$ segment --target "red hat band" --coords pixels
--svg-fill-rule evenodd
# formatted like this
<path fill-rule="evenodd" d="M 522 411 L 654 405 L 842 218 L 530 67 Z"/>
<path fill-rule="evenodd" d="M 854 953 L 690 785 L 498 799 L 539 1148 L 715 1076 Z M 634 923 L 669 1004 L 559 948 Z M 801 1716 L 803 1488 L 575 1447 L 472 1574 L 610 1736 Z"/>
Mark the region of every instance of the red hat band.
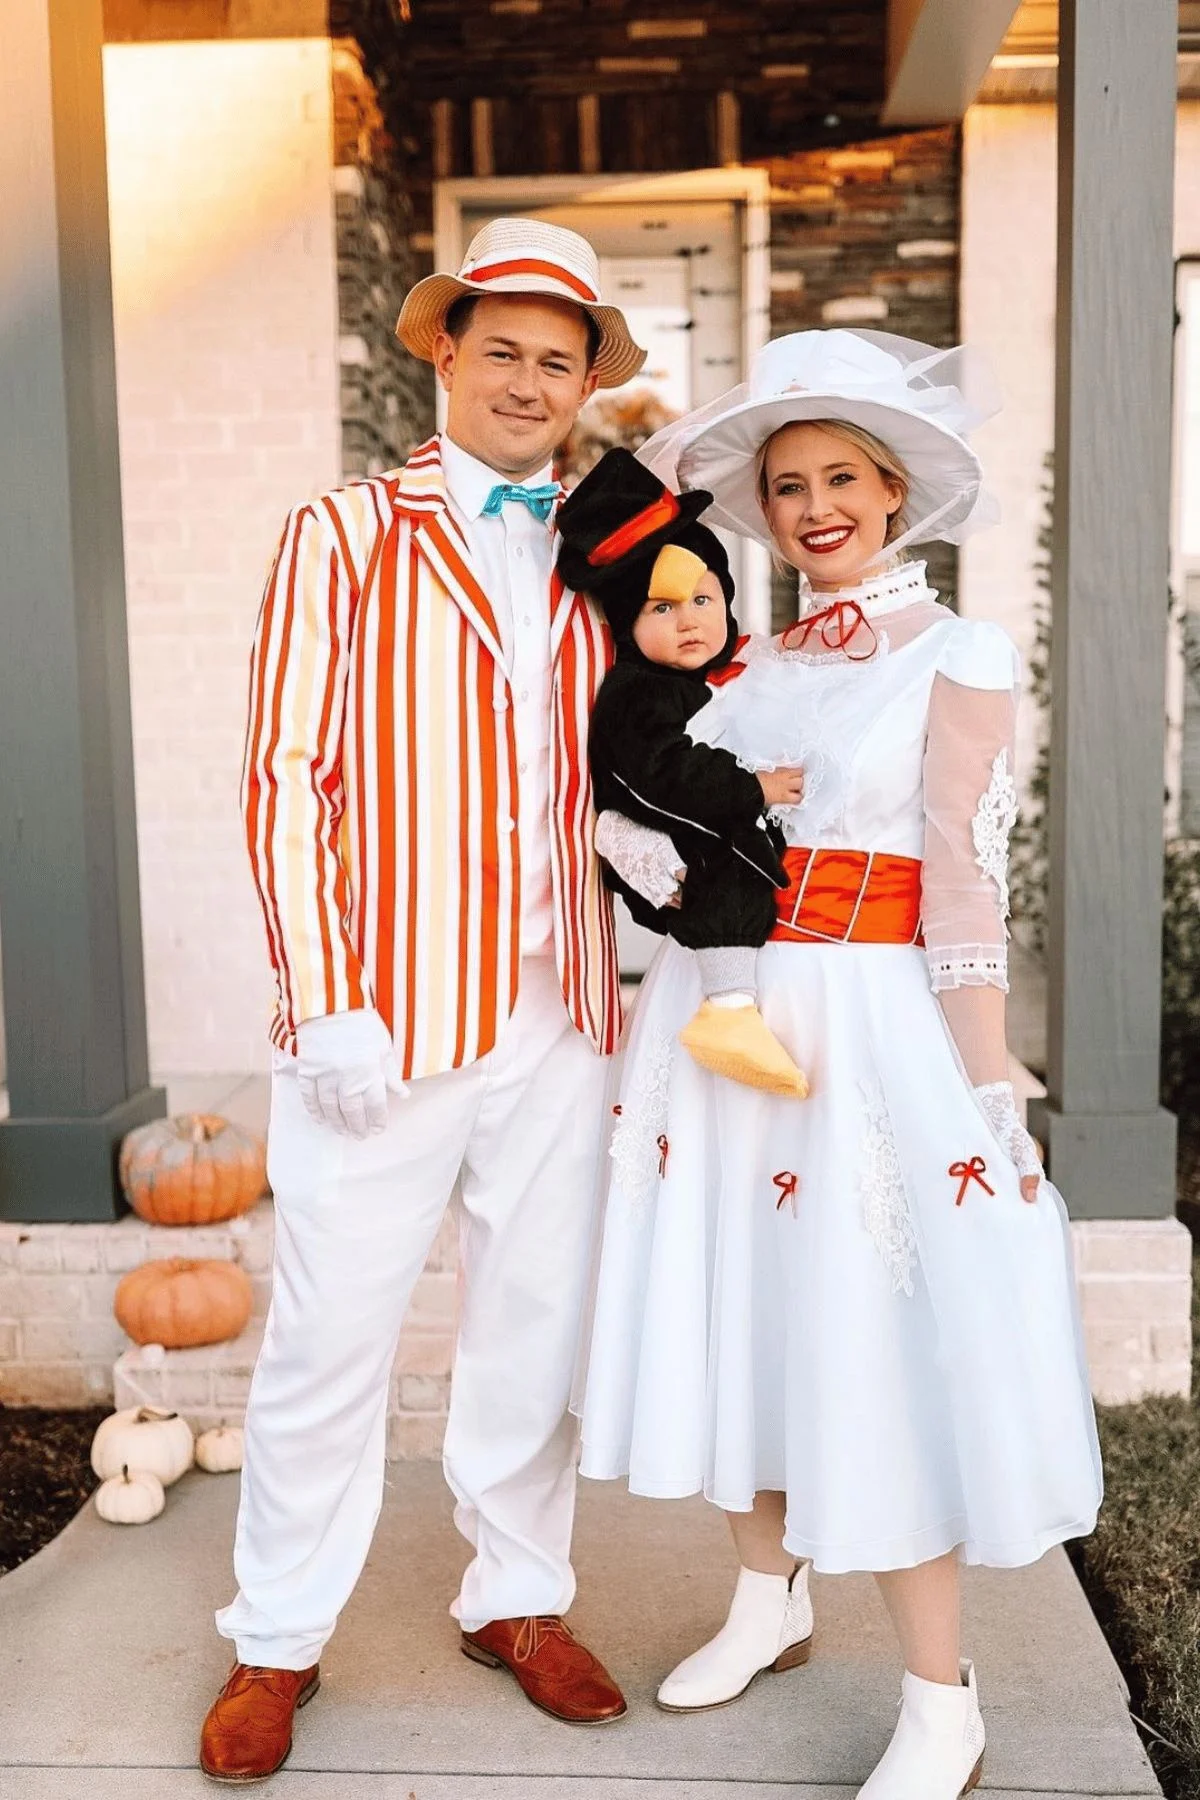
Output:
<path fill-rule="evenodd" d="M 532 258 L 520 258 L 487 264 L 461 272 L 460 279 L 478 284 L 519 275 L 529 275 L 544 279 L 549 279 L 568 287 L 587 303 L 598 304 L 599 297 L 588 284 L 559 265 Z"/>
<path fill-rule="evenodd" d="M 660 496 L 594 547 L 587 555 L 587 563 L 593 567 L 604 567 L 617 562 L 638 544 L 679 517 L 680 507 L 676 496 L 664 488 Z"/>

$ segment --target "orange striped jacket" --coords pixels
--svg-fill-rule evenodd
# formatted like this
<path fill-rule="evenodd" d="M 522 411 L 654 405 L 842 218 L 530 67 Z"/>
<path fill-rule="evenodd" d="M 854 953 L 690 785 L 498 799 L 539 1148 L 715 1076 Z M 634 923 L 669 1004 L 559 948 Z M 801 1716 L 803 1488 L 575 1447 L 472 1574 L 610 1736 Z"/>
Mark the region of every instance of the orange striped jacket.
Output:
<path fill-rule="evenodd" d="M 249 724 L 241 790 L 247 839 L 278 989 L 271 1041 L 294 1053 L 297 1024 L 310 1017 L 374 1005 L 392 1031 L 404 1075 L 421 1076 L 468 1064 L 491 1048 L 517 997 L 521 903 L 516 749 L 510 689 L 495 614 L 470 564 L 466 541 L 447 507 L 438 440 L 417 449 L 404 468 L 330 492 L 290 513 L 263 597 L 251 662 Z M 599 609 L 555 581 L 551 596 L 552 697 L 550 838 L 557 963 L 569 1016 L 601 1053 L 614 1049 L 621 1023 L 614 919 L 593 843 L 594 814 L 585 747 L 591 706 L 613 652 Z"/>

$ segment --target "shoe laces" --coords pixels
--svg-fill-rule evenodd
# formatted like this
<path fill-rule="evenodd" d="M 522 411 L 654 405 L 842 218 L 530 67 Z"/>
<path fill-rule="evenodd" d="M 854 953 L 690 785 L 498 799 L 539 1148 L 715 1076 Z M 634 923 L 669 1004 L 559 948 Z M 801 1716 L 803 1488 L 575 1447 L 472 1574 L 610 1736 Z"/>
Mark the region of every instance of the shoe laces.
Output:
<path fill-rule="evenodd" d="M 248 1680 L 257 1680 L 263 1682 L 269 1692 L 277 1698 L 284 1699 L 288 1698 L 288 1682 L 286 1678 L 297 1672 L 269 1666 L 240 1664 L 235 1670 L 231 1679 L 231 1687 L 236 1680 L 238 1688 L 243 1690 Z M 286 1679 L 280 1681 L 281 1676 Z"/>
<path fill-rule="evenodd" d="M 513 1659 L 521 1664 L 535 1658 L 545 1639 L 556 1636 L 573 1643 L 573 1634 L 562 1618 L 556 1615 L 534 1615 L 524 1619 L 514 1642 Z"/>

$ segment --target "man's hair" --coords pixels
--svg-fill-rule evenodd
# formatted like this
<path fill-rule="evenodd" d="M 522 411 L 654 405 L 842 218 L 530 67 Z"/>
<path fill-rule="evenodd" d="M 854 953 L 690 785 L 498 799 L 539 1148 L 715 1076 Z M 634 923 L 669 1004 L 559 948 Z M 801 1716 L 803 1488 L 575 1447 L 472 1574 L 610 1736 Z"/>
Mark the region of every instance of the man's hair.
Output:
<path fill-rule="evenodd" d="M 467 331 L 478 304 L 485 296 L 481 294 L 462 294 L 452 303 L 447 313 L 444 328 L 457 345 Z M 585 324 L 587 336 L 586 356 L 588 370 L 594 363 L 601 344 L 601 331 L 592 315 L 584 307 L 579 308 Z M 531 295 L 530 298 L 547 297 Z"/>

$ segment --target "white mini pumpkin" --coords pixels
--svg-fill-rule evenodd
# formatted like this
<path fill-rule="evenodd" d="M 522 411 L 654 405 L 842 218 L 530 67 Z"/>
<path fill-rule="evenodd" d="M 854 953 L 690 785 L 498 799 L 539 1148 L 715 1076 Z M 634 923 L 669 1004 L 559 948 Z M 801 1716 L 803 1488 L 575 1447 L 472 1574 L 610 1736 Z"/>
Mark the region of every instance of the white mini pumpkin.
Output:
<path fill-rule="evenodd" d="M 149 1471 L 124 1466 L 117 1476 L 104 1481 L 94 1494 L 96 1510 L 104 1521 L 116 1524 L 144 1524 L 161 1514 L 165 1506 L 165 1490 L 158 1476 Z"/>
<path fill-rule="evenodd" d="M 119 1410 L 101 1422 L 93 1439 L 90 1458 L 94 1472 L 104 1481 L 119 1475 L 123 1467 L 152 1473 L 166 1486 L 172 1485 L 191 1465 L 194 1459 L 194 1439 L 190 1426 L 178 1414 L 144 1407 Z"/>
<path fill-rule="evenodd" d="M 221 1424 L 200 1434 L 195 1443 L 195 1459 L 198 1466 L 208 1472 L 226 1472 L 240 1470 L 243 1464 L 244 1434 L 242 1429 Z"/>

